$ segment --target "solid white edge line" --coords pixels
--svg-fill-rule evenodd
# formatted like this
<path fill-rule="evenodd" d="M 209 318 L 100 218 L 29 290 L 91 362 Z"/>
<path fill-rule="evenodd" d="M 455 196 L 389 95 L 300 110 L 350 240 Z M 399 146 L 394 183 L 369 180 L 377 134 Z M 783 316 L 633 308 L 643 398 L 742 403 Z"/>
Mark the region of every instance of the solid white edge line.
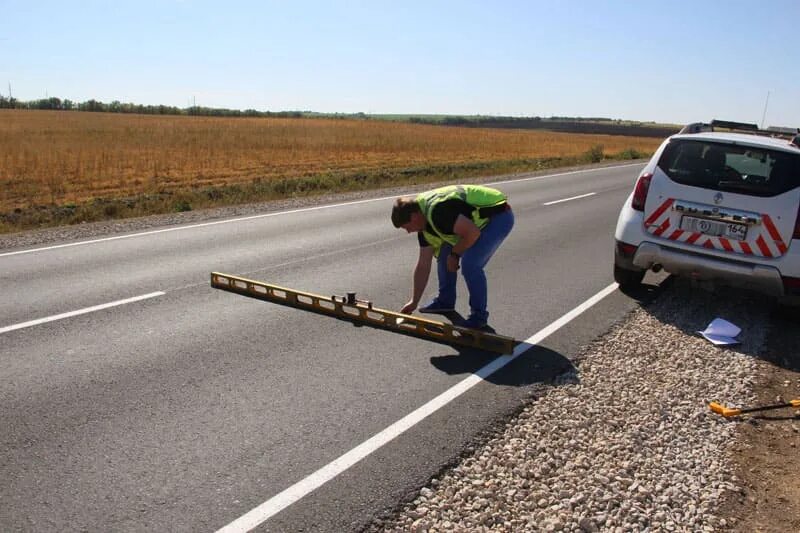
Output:
<path fill-rule="evenodd" d="M 166 292 L 158 291 L 138 296 L 98 305 L 60 314 L 16 324 L 0 328 L 0 334 L 15 330 L 29 327 L 63 319 L 105 309 L 159 296 L 164 295 Z"/>
<path fill-rule="evenodd" d="M 548 206 L 560 203 L 578 199 L 585 198 L 591 196 L 596 195 L 596 192 L 592 192 L 585 194 L 581 195 L 562 199 L 549 202 L 543 203 L 544 206 Z"/>
<path fill-rule="evenodd" d="M 325 209 L 371 202 L 382 201 L 396 198 L 397 196 L 384 197 L 348 202 L 268 213 L 209 222 L 200 223 L 163 229 L 89 240 L 10 252 L 0 253 L 0 257 L 4 257 L 71 247 L 98 243 L 183 230 L 244 221 L 303 212 Z M 546 175 L 492 182 L 487 185 L 494 185 L 545 179 L 573 174 L 633 166 L 642 166 L 637 163 L 571 171 Z"/>
<path fill-rule="evenodd" d="M 587 169 L 583 169 L 539 176 L 534 176 L 526 178 L 519 178 L 493 182 L 487 183 L 489 185 L 496 185 L 528 181 L 533 181 L 541 179 L 563 176 L 587 172 L 596 172 L 596 171 L 630 167 L 639 166 L 644 166 L 646 163 L 629 163 L 631 164 L 617 165 Z"/>
<path fill-rule="evenodd" d="M 464 393 L 514 360 L 529 349 L 549 336 L 610 294 L 616 290 L 618 283 L 612 283 L 517 346 L 512 354 L 500 356 L 457 384 L 338 458 L 264 502 L 222 528 L 216 533 L 238 533 L 252 530 L 279 512 L 326 483 Z"/>

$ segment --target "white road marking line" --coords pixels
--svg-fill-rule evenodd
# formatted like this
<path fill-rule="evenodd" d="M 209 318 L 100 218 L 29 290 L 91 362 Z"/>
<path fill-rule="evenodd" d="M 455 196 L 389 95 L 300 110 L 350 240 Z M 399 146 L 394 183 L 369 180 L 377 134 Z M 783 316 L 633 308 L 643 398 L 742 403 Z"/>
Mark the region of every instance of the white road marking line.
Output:
<path fill-rule="evenodd" d="M 587 197 L 592 196 L 596 194 L 596 192 L 593 192 L 581 195 L 567 198 L 553 201 L 544 203 L 543 205 L 546 206 L 552 205 L 560 203 L 578 199 Z"/>
<path fill-rule="evenodd" d="M 616 290 L 618 284 L 612 283 L 517 346 L 511 355 L 501 356 L 433 399 L 325 466 L 274 496 L 222 528 L 217 533 L 234 533 L 250 531 L 281 511 L 340 474 L 464 393 L 517 358 L 523 353 L 552 334 Z"/>
<path fill-rule="evenodd" d="M 158 291 L 130 298 L 90 307 L 29 321 L 0 328 L 0 334 L 15 330 L 29 327 L 45 323 L 59 320 L 75 316 L 135 302 L 167 294 L 164 292 Z"/>
<path fill-rule="evenodd" d="M 0 253 L 0 257 L 11 256 L 85 245 L 157 234 L 238 222 L 283 215 L 312 211 L 379 201 L 383 201 L 396 198 L 395 196 L 382 197 L 341 203 L 282 211 L 202 223 L 188 225 L 102 238 L 17 251 Z M 641 164 L 628 164 L 590 169 L 585 169 L 547 175 L 493 182 L 487 184 L 494 185 L 545 179 L 573 174 L 633 166 L 641 166 Z"/>
<path fill-rule="evenodd" d="M 537 180 L 547 178 L 557 177 L 574 174 L 588 172 L 637 166 L 643 167 L 645 163 L 635 163 L 631 164 L 617 165 L 612 166 L 577 170 L 539 176 L 535 176 L 526 178 L 520 178 L 489 183 L 489 185 L 494 185 Z"/>

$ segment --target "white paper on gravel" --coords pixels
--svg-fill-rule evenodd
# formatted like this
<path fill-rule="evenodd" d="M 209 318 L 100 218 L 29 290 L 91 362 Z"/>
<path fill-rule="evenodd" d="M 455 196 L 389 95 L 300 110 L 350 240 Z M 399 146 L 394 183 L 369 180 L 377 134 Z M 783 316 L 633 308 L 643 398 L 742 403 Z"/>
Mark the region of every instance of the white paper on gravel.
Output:
<path fill-rule="evenodd" d="M 735 338 L 741 333 L 741 328 L 722 318 L 715 318 L 707 327 L 705 330 L 697 332 L 715 345 L 723 345 L 738 344 L 740 341 Z"/>

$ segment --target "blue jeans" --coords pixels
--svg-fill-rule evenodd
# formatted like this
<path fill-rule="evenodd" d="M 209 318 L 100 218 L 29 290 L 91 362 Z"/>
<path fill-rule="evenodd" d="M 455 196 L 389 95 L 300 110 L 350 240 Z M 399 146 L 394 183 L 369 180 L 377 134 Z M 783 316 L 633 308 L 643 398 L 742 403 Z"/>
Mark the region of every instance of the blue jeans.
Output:
<path fill-rule="evenodd" d="M 488 298 L 487 283 L 484 267 L 513 228 L 514 222 L 514 215 L 510 209 L 499 214 L 492 216 L 489 222 L 481 231 L 481 235 L 473 245 L 465 251 L 461 259 L 461 271 L 467 286 L 469 296 L 470 316 L 484 321 L 488 319 L 489 314 L 487 310 Z M 444 242 L 437 260 L 437 267 L 439 290 L 437 298 L 442 305 L 454 305 L 456 300 L 456 290 L 457 272 L 447 272 L 447 259 L 452 246 Z"/>

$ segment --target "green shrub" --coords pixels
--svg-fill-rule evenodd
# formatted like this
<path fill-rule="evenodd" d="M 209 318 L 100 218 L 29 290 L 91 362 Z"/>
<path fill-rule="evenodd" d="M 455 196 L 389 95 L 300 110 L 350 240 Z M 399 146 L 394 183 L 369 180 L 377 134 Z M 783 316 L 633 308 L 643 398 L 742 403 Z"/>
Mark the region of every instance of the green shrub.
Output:
<path fill-rule="evenodd" d="M 188 201 L 184 199 L 185 200 L 180 200 L 174 203 L 174 210 L 177 212 L 185 212 L 193 210 L 191 205 Z"/>
<path fill-rule="evenodd" d="M 600 162 L 604 159 L 604 155 L 603 151 L 604 149 L 603 145 L 595 145 L 588 150 L 585 154 L 585 158 L 590 162 L 595 163 Z"/>
<path fill-rule="evenodd" d="M 617 157 L 620 159 L 640 159 L 645 157 L 645 154 L 633 148 L 629 148 L 619 153 Z"/>

